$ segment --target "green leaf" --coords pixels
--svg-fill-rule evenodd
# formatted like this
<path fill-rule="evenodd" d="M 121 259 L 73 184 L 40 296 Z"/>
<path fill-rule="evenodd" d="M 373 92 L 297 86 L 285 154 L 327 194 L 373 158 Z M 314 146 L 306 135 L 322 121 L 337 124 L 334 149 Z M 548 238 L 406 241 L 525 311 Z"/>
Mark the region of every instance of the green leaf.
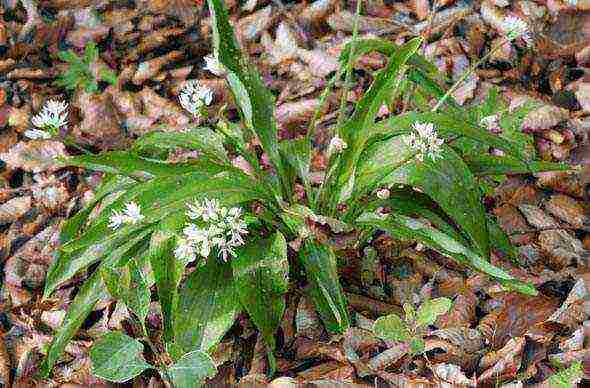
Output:
<path fill-rule="evenodd" d="M 274 118 L 274 99 L 269 89 L 265 86 L 255 68 L 250 65 L 240 50 L 230 23 L 228 15 L 221 0 L 208 0 L 208 4 L 212 22 L 213 45 L 216 56 L 225 67 L 227 71 L 227 80 L 247 126 L 253 134 L 257 135 L 264 150 L 275 167 L 279 177 L 283 180 L 284 172 L 284 167 L 279 152 L 277 127 Z"/>
<path fill-rule="evenodd" d="M 179 293 L 178 306 L 175 312 L 174 323 L 175 345 L 185 352 L 196 350 L 208 351 L 219 342 L 221 338 L 232 325 L 240 307 L 239 299 L 235 287 L 230 263 L 221 263 L 215 258 L 210 258 L 208 262 L 191 273 Z"/>
<path fill-rule="evenodd" d="M 489 257 L 489 240 L 484 207 L 481 202 L 481 194 L 477 183 L 468 168 L 460 157 L 449 146 L 443 146 L 440 157 L 435 159 L 425 158 L 424 162 L 418 162 L 414 159 L 400 167 L 396 169 L 411 152 L 405 142 L 403 135 L 376 144 L 368 150 L 359 169 L 359 181 L 367 187 L 373 187 L 377 184 L 400 184 L 419 188 L 439 205 L 461 228 L 467 235 L 478 252 L 485 257 Z M 394 171 L 382 179 L 383 174 Z"/>
<path fill-rule="evenodd" d="M 89 354 L 92 364 L 91 370 L 94 376 L 113 382 L 122 383 L 132 379 L 151 367 L 142 356 L 143 346 L 140 342 L 120 332 L 108 332 L 96 341 L 90 350 Z"/>
<path fill-rule="evenodd" d="M 173 341 L 174 337 L 172 321 L 177 304 L 178 293 L 177 288 L 183 275 L 184 265 L 175 257 L 173 253 L 176 243 L 175 231 L 180 227 L 182 218 L 178 217 L 171 217 L 171 219 L 162 222 L 152 236 L 149 249 L 149 257 L 158 293 L 159 300 L 162 310 L 164 326 L 164 337 L 167 342 Z"/>
<path fill-rule="evenodd" d="M 376 214 L 366 213 L 357 219 L 358 226 L 372 226 L 385 231 L 398 238 L 407 239 L 414 239 L 448 256 L 461 264 L 466 265 L 480 272 L 487 274 L 505 286 L 528 295 L 537 295 L 537 291 L 532 285 L 523 282 L 515 278 L 500 268 L 494 266 L 478 254 L 454 239 L 419 220 L 411 218 L 396 212 L 392 212 L 389 216 L 385 217 Z"/>
<path fill-rule="evenodd" d="M 416 319 L 416 326 L 425 326 L 434 324 L 438 316 L 445 314 L 449 311 L 452 306 L 452 302 L 450 299 L 442 297 L 437 299 L 427 300 L 422 303 L 417 312 Z"/>
<path fill-rule="evenodd" d="M 583 365 L 581 361 L 576 360 L 566 369 L 562 370 L 550 377 L 547 381 L 549 388 L 569 388 L 577 386 L 577 385 L 584 376 L 584 370 Z"/>
<path fill-rule="evenodd" d="M 198 127 L 185 132 L 163 132 L 157 131 L 151 132 L 137 139 L 132 148 L 139 152 L 143 152 L 156 149 L 173 150 L 178 148 L 198 151 L 215 161 L 225 163 L 229 161 L 226 151 L 223 146 L 224 141 L 224 137 L 218 133 L 206 127 Z"/>
<path fill-rule="evenodd" d="M 267 344 L 274 348 L 274 334 L 282 319 L 285 307 L 285 302 L 283 294 L 287 291 L 288 285 L 287 243 L 284 237 L 280 232 L 276 232 L 272 239 L 254 242 L 239 250 L 237 257 L 231 261 L 238 297 L 254 323 L 258 328 Z"/>
<path fill-rule="evenodd" d="M 379 72 L 371 86 L 359 101 L 351 118 L 340 131 L 348 147 L 343 153 L 336 167 L 336 172 L 328 171 L 327 180 L 334 176 L 335 183 L 328 181 L 328 185 L 335 185 L 334 189 L 330 187 L 325 191 L 326 197 L 322 201 L 328 201 L 332 204 L 331 209 L 338 203 L 348 199 L 355 184 L 355 174 L 358 161 L 370 138 L 365 129 L 373 126 L 377 112 L 386 100 L 393 92 L 400 80 L 400 75 L 405 69 L 405 64 L 418 49 L 422 42 L 422 38 L 415 38 L 404 45 L 390 57 L 388 64 L 385 69 Z"/>
<path fill-rule="evenodd" d="M 123 293 L 123 300 L 128 308 L 139 318 L 141 322 L 144 322 L 149 310 L 150 300 L 150 292 L 148 284 L 141 269 L 135 259 L 131 259 L 128 263 L 130 274 L 130 288 Z"/>
<path fill-rule="evenodd" d="M 385 135 L 392 136 L 411 132 L 412 124 L 416 122 L 426 122 L 434 124 L 438 133 L 445 138 L 465 137 L 476 141 L 487 147 L 496 148 L 504 151 L 509 155 L 524 160 L 528 160 L 528 157 L 519 144 L 491 133 L 487 130 L 480 127 L 478 123 L 472 121 L 467 115 L 454 112 L 429 112 L 423 113 L 413 112 L 409 112 L 402 115 L 393 116 L 376 124 L 367 130 L 374 135 Z"/>
<path fill-rule="evenodd" d="M 48 377 L 55 363 L 60 357 L 66 346 L 81 326 L 87 317 L 92 311 L 96 303 L 100 300 L 108 296 L 98 270 L 83 284 L 83 286 L 70 304 L 63 322 L 51 343 L 45 359 L 41 367 L 41 372 L 43 376 Z"/>
<path fill-rule="evenodd" d="M 197 160 L 186 163 L 170 163 L 154 159 L 148 159 L 127 151 L 113 151 L 109 152 L 104 152 L 98 155 L 83 155 L 67 158 L 64 163 L 70 166 L 84 167 L 89 169 L 111 173 L 137 177 L 147 179 L 154 177 L 172 176 L 190 173 L 198 173 L 212 175 L 228 169 L 224 167 L 204 160 Z"/>
<path fill-rule="evenodd" d="M 197 350 L 186 354 L 168 368 L 168 373 L 175 387 L 184 388 L 196 388 L 202 386 L 205 379 L 214 377 L 218 371 L 212 359 L 207 353 Z"/>
<path fill-rule="evenodd" d="M 86 65 L 90 65 L 92 63 L 98 58 L 99 52 L 97 47 L 95 43 L 93 42 L 88 42 L 85 47 L 83 61 Z"/>
<path fill-rule="evenodd" d="M 284 159 L 295 171 L 304 184 L 309 183 L 309 175 L 311 160 L 311 145 L 306 137 L 301 139 L 287 140 L 281 142 L 280 145 L 281 153 Z"/>
<path fill-rule="evenodd" d="M 405 322 L 396 314 L 391 314 L 386 316 L 378 318 L 374 323 L 372 329 L 374 334 L 378 337 L 384 340 L 404 342 L 408 341 L 411 337 L 410 332 Z"/>
<path fill-rule="evenodd" d="M 299 253 L 299 258 L 305 269 L 308 282 L 310 283 L 309 292 L 320 317 L 328 330 L 337 333 L 344 333 L 348 328 L 350 323 L 344 294 L 338 279 L 336 262 L 336 258 L 332 250 L 329 246 L 321 244 L 315 241 L 308 240 L 304 242 L 303 246 Z"/>
<path fill-rule="evenodd" d="M 49 297 L 54 290 L 61 284 L 72 278 L 75 274 L 92 264 L 105 257 L 110 257 L 110 261 L 114 263 L 128 257 L 139 248 L 139 245 L 146 237 L 151 230 L 146 229 L 135 234 L 127 236 L 125 240 L 121 239 L 107 239 L 87 247 L 71 252 L 66 252 L 60 249 L 55 260 L 47 274 L 45 282 L 44 294 L 44 298 Z"/>
<path fill-rule="evenodd" d="M 473 174 L 480 176 L 513 174 L 530 174 L 543 171 L 567 171 L 572 169 L 568 164 L 539 161 L 532 161 L 526 162 L 516 158 L 505 156 L 498 156 L 480 154 L 465 156 L 465 161 L 469 167 Z"/>
<path fill-rule="evenodd" d="M 424 351 L 425 347 L 425 343 L 423 339 L 419 337 L 413 337 L 410 341 L 409 346 L 410 344 L 410 351 L 412 355 L 415 355 L 420 354 Z"/>
<path fill-rule="evenodd" d="M 114 86 L 117 84 L 118 80 L 116 73 L 110 69 L 105 67 L 104 67 L 99 70 L 99 75 L 101 79 L 102 80 Z"/>
<path fill-rule="evenodd" d="M 187 202 L 205 197 L 218 199 L 225 206 L 231 206 L 256 199 L 268 199 L 267 193 L 262 192 L 255 182 L 248 176 L 238 171 L 224 172 L 212 176 L 203 171 L 175 176 L 166 176 L 153 179 L 146 182 L 138 183 L 106 207 L 100 215 L 93 222 L 80 238 L 61 247 L 65 251 L 72 252 L 106 240 L 127 238 L 131 234 L 147 225 L 154 224 L 173 213 L 186 210 Z M 110 216 L 113 210 L 121 210 L 128 201 L 135 201 L 141 208 L 142 213 L 145 217 L 142 224 L 123 226 L 114 231 L 108 226 Z"/>

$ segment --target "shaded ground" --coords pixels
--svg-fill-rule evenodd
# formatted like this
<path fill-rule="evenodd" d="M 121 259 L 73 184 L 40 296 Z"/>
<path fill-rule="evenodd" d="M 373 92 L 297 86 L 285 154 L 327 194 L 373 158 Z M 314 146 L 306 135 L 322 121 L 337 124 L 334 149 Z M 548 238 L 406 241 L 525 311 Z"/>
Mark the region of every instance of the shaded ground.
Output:
<path fill-rule="evenodd" d="M 359 30 L 362 36 L 376 35 L 398 42 L 420 33 L 429 37 L 425 52 L 445 74 L 455 79 L 495 43 L 503 16 L 511 13 L 526 19 L 534 33 L 534 48 L 511 46 L 501 50 L 457 91 L 455 98 L 462 104 L 477 104 L 494 84 L 513 105 L 535 98 L 542 106 L 527 117 L 522 130 L 534 133 L 538 152 L 544 160 L 565 161 L 581 165 L 577 171 L 508 178 L 485 203 L 518 248 L 524 265 L 520 268 L 497 256 L 494 263 L 535 284 L 542 293 L 535 298 L 505 293 L 484 277 L 467 271 L 435 253 L 382 236 L 374 242 L 375 253 L 350 251 L 341 273 L 355 326 L 344 338 L 332 338 L 324 331 L 311 303 L 294 284 L 288 299 L 288 308 L 279 335 L 277 387 L 304 382 L 335 387 L 336 382 L 390 386 L 477 384 L 483 386 L 514 382 L 513 387 L 540 384 L 557 371 L 579 359 L 590 377 L 590 298 L 590 236 L 586 183 L 590 181 L 588 135 L 590 128 L 590 1 L 567 2 L 557 0 L 464 2 L 447 0 L 430 23 L 428 0 L 394 1 L 366 0 Z M 61 222 L 88 201 L 101 175 L 57 166 L 54 157 L 80 152 L 53 140 L 28 140 L 22 134 L 31 127 L 30 119 L 50 97 L 70 103 L 70 132 L 75 142 L 93 151 L 126 147 L 134 137 L 154 129 L 181 131 L 192 119 L 178 105 L 177 93 L 184 80 L 198 78 L 216 91 L 211 115 L 231 101 L 223 82 L 202 70 L 204 56 L 210 53 L 207 13 L 199 0 L 138 0 L 134 1 L 48 0 L 0 0 L 0 231 L 0 263 L 2 284 L 0 295 L 0 382 L 21 386 L 73 384 L 105 384 L 90 375 L 87 351 L 93 340 L 109 329 L 130 330 L 125 309 L 109 300 L 101 301 L 56 368 L 51 380 L 36 380 L 35 371 L 83 276 L 59 290 L 51 301 L 40 302 L 45 273 L 52 260 Z M 330 0 L 304 1 L 228 1 L 241 42 L 277 99 L 277 117 L 283 138 L 305 133 L 325 84 L 325 78 L 336 70 L 338 54 L 350 36 L 355 3 Z M 456 302 L 450 313 L 440 318 L 426 337 L 427 357 L 409 358 L 402 346 L 377 340 L 368 329 L 376 317 L 400 310 L 402 304 L 445 295 Z M 242 315 L 214 355 L 220 371 L 212 386 L 266 384 L 268 365 L 254 326 Z M 68 92 L 52 83 L 67 66 L 55 56 L 62 49 L 82 50 L 89 40 L 97 43 L 101 54 L 90 70 L 97 73 L 104 65 L 118 73 L 117 85 L 99 82 L 100 93 Z M 371 74 L 386 62 L 381 55 L 366 55 L 357 65 L 351 103 L 367 88 Z M 321 177 L 325 129 L 335 124 L 338 89 L 329 99 L 318 123 L 316 170 Z M 162 329 L 158 306 L 154 303 L 147 321 L 155 332 Z M 133 386 L 162 386 L 158 377 L 143 374 Z"/>

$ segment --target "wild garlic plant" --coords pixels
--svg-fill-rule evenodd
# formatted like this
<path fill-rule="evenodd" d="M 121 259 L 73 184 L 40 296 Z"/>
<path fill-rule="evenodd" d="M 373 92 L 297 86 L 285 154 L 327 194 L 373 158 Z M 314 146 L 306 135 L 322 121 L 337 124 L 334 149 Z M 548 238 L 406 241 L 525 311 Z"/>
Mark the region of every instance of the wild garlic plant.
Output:
<path fill-rule="evenodd" d="M 442 86 L 437 69 L 418 53 L 423 39 L 415 37 L 400 47 L 383 39 L 355 39 L 345 47 L 340 58 L 342 67 L 349 67 L 362 55 L 375 50 L 389 57 L 387 65 L 374 75 L 373 83 L 356 104 L 354 112 L 337 127 L 328 147 L 329 162 L 321 184 L 311 178 L 312 132 L 299 139 L 279 140 L 272 94 L 241 52 L 221 0 L 207 0 L 211 14 L 214 54 L 205 59 L 208 71 L 226 79 L 242 121 L 233 123 L 219 113 L 218 122 L 180 132 L 151 132 L 139 138 L 131 149 L 71 157 L 66 164 L 104 171 L 106 176 L 91 202 L 67 221 L 61 232 L 61 246 L 46 279 L 44 298 L 50 298 L 54 291 L 82 272 L 89 276 L 70 305 L 63 323 L 50 345 L 43 369 L 48 374 L 69 342 L 101 299 L 111 296 L 126 307 L 140 328 L 140 341 L 119 332 L 110 333 L 96 343 L 90 354 L 95 375 L 114 381 L 126 381 L 152 367 L 171 383 L 181 387 L 184 379 L 202 380 L 201 370 L 215 371 L 208 356 L 233 324 L 237 314 L 245 310 L 268 347 L 269 365 L 274 366 L 275 331 L 283 319 L 290 266 L 297 260 L 308 284 L 306 290 L 329 333 L 344 333 L 350 325 L 349 311 L 338 274 L 337 257 L 346 249 L 363 249 L 378 230 L 395 238 L 414 241 L 462 264 L 466 270 L 480 271 L 507 289 L 535 295 L 535 288 L 489 262 L 492 252 L 513 252 L 507 238 L 482 206 L 482 182 L 487 176 L 566 168 L 561 165 L 535 161 L 522 145 L 517 128 L 524 117 L 500 108 L 497 93 L 475 108 L 461 108 Z M 196 82 L 188 82 L 178 100 L 192 116 L 200 116 L 213 99 L 212 92 Z M 152 343 L 158 338 L 145 327 L 152 285 L 156 288 L 164 323 L 161 347 Z M 415 110 L 400 112 L 376 122 L 381 105 L 395 106 L 391 100 L 404 93 L 416 93 Z M 168 353 L 152 365 L 143 360 L 143 344 Z M 167 157 L 177 150 L 198 151 L 198 158 L 181 161 Z M 331 236 L 348 235 L 351 246 L 333 246 Z M 485 117 L 496 115 L 501 131 L 489 131 Z M 433 110 L 418 102 L 428 100 L 437 105 Z M 503 150 L 504 157 L 490 153 L 492 149 Z"/>

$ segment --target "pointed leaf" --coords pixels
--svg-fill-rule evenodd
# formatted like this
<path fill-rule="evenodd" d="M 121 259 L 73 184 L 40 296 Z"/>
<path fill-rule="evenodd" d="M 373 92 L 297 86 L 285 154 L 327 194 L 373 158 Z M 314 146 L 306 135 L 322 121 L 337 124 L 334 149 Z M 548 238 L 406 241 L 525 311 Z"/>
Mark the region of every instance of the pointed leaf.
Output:
<path fill-rule="evenodd" d="M 497 156 L 480 154 L 478 155 L 469 155 L 465 157 L 465 161 L 473 173 L 479 176 L 513 174 L 530 174 L 543 171 L 567 171 L 572 169 L 567 164 L 539 161 L 534 161 L 526 162 L 516 158 L 504 156 Z"/>
<path fill-rule="evenodd" d="M 419 188 L 436 202 L 461 228 L 465 233 L 479 253 L 485 257 L 489 257 L 489 240 L 485 212 L 481 199 L 481 194 L 477 182 L 461 158 L 448 146 L 444 145 L 438 159 L 425 158 L 423 162 L 419 162 L 414 158 L 399 167 L 412 153 L 405 141 L 405 136 L 397 136 L 389 140 L 377 143 L 367 151 L 359 168 L 359 181 L 367 188 L 373 187 L 377 184 L 401 184 Z"/>
<path fill-rule="evenodd" d="M 350 323 L 344 294 L 338 279 L 336 262 L 336 258 L 331 248 L 327 246 L 314 241 L 306 241 L 299 253 L 300 260 L 305 269 L 307 278 L 310 285 L 309 292 L 320 317 L 328 330 L 337 333 L 344 333 L 348 328 Z"/>
<path fill-rule="evenodd" d="M 175 342 L 176 346 L 186 352 L 197 350 L 207 351 L 217 344 L 226 331 L 231 327 L 240 308 L 239 303 L 239 298 L 237 297 L 230 263 L 221 263 L 215 258 L 210 258 L 208 262 L 191 273 L 179 293 L 178 306 L 175 312 L 174 323 Z"/>
<path fill-rule="evenodd" d="M 537 295 L 536 289 L 531 285 L 518 280 L 508 273 L 500 268 L 496 267 L 472 250 L 445 234 L 439 231 L 419 220 L 411 218 L 397 212 L 393 212 L 385 218 L 377 214 L 367 213 L 363 214 L 357 221 L 359 226 L 372 226 L 385 231 L 396 237 L 406 239 L 414 239 L 446 255 L 460 263 L 490 276 L 505 286 L 525 294 L 532 295 Z"/>
<path fill-rule="evenodd" d="M 229 162 L 226 150 L 223 148 L 224 137 L 208 128 L 204 127 L 199 127 L 183 132 L 163 132 L 157 131 L 151 132 L 141 137 L 134 143 L 133 148 L 139 152 L 147 151 L 155 149 L 160 149 L 171 150 L 179 148 L 197 151 L 199 151 L 213 160 L 221 162 Z"/>
<path fill-rule="evenodd" d="M 215 364 L 212 359 L 207 353 L 197 350 L 186 354 L 168 368 L 168 373 L 170 376 L 175 387 L 190 388 L 196 388 L 202 386 L 205 379 L 214 377 L 217 371 Z"/>
<path fill-rule="evenodd" d="M 288 285 L 287 243 L 283 235 L 279 231 L 269 240 L 262 240 L 248 245 L 238 252 L 238 257 L 231 262 L 238 296 L 242 305 L 246 310 L 252 320 L 260 331 L 267 344 L 274 348 L 274 334 L 282 319 L 285 307 L 285 302 L 283 294 L 287 291 Z"/>
<path fill-rule="evenodd" d="M 151 367 L 142 356 L 143 346 L 140 342 L 120 332 L 109 332 L 97 340 L 92 347 L 89 354 L 92 362 L 92 372 L 94 376 L 113 382 L 122 383 L 132 379 Z"/>
<path fill-rule="evenodd" d="M 55 363 L 61 356 L 66 346 L 92 311 L 96 303 L 103 298 L 108 296 L 104 285 L 102 282 L 99 271 L 96 271 L 84 284 L 78 293 L 70 304 L 63 322 L 53 339 L 50 345 L 45 359 L 41 367 L 41 373 L 48 377 Z"/>
<path fill-rule="evenodd" d="M 274 118 L 274 99 L 269 89 L 265 86 L 256 70 L 250 65 L 240 50 L 230 23 L 227 12 L 221 0 L 208 0 L 208 4 L 212 22 L 213 45 L 216 55 L 227 71 L 227 80 L 245 120 L 246 125 L 260 140 L 261 145 L 276 169 L 279 177 L 283 177 L 284 167 L 279 152 L 277 127 Z"/>
<path fill-rule="evenodd" d="M 176 244 L 175 231 L 179 229 L 179 222 L 180 218 L 174 218 L 161 224 L 152 237 L 150 242 L 149 255 L 151 266 L 153 272 L 158 293 L 159 300 L 162 310 L 164 325 L 164 337 L 167 342 L 173 341 L 174 336 L 172 323 L 177 303 L 178 294 L 177 289 L 183 274 L 184 266 L 174 255 L 173 252 Z"/>

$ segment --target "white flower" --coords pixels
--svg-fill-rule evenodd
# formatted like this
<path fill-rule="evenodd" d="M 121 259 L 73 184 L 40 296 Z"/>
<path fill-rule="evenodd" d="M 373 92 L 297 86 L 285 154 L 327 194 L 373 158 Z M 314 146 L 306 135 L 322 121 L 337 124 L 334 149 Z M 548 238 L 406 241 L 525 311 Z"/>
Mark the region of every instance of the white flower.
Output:
<path fill-rule="evenodd" d="M 489 116 L 483 117 L 480 121 L 480 125 L 484 126 L 485 127 L 489 130 L 491 130 L 499 127 L 498 119 L 498 115 L 491 115 Z"/>
<path fill-rule="evenodd" d="M 174 251 L 174 256 L 179 260 L 184 263 L 188 263 L 196 259 L 196 255 L 195 250 L 192 244 L 187 240 L 183 238 L 179 239 L 176 247 Z"/>
<path fill-rule="evenodd" d="M 67 125 L 67 121 L 68 111 L 67 113 L 68 104 L 60 101 L 50 99 L 50 100 L 46 102 L 40 113 L 39 113 L 31 119 L 32 124 L 36 127 L 43 129 L 48 128 L 48 127 L 56 130 L 63 126 Z"/>
<path fill-rule="evenodd" d="M 526 22 L 520 18 L 513 16 L 506 16 L 502 22 L 502 28 L 507 38 L 512 41 L 518 38 L 522 38 L 528 46 L 532 46 L 532 37 L 528 26 Z"/>
<path fill-rule="evenodd" d="M 182 231 L 183 236 L 180 240 L 175 250 L 175 257 L 188 257 L 192 254 L 197 253 L 201 256 L 208 257 L 213 249 L 217 250 L 219 258 L 225 261 L 230 257 L 235 257 L 235 248 L 245 244 L 243 236 L 247 234 L 247 225 L 242 218 L 243 213 L 241 208 L 237 207 L 228 208 L 221 206 L 217 199 L 205 199 L 188 204 L 186 214 L 194 223 L 188 223 Z"/>
<path fill-rule="evenodd" d="M 226 68 L 225 67 L 215 56 L 211 55 L 207 55 L 204 59 L 205 61 L 205 65 L 204 69 L 219 77 L 224 76 L 226 72 Z"/>
<path fill-rule="evenodd" d="M 330 141 L 327 152 L 329 156 L 335 153 L 339 154 L 343 152 L 343 150 L 347 149 L 348 146 L 346 142 L 337 135 L 336 134 Z"/>
<path fill-rule="evenodd" d="M 125 204 L 125 207 L 122 212 L 114 210 L 109 218 L 109 222 L 108 226 L 112 229 L 117 229 L 124 224 L 135 224 L 140 222 L 145 218 L 141 213 L 140 205 L 132 201 Z"/>
<path fill-rule="evenodd" d="M 108 226 L 112 229 L 118 229 L 124 222 L 125 224 L 125 216 L 119 212 L 115 210 L 114 209 L 109 219 L 109 221 Z"/>
<path fill-rule="evenodd" d="M 195 117 L 199 116 L 201 108 L 206 105 L 210 105 L 213 98 L 213 91 L 209 88 L 200 84 L 197 80 L 189 80 L 181 90 L 179 95 L 179 99 L 181 106 Z"/>
<path fill-rule="evenodd" d="M 426 156 L 434 160 L 440 155 L 441 147 L 444 142 L 443 138 L 439 138 L 433 123 L 424 123 L 416 122 L 412 125 L 414 132 L 409 137 L 406 142 L 409 147 L 418 152 L 417 159 L 422 162 Z"/>
<path fill-rule="evenodd" d="M 379 199 L 384 200 L 389 198 L 390 196 L 390 192 L 387 188 L 383 188 L 378 190 L 377 189 L 376 195 Z"/>
<path fill-rule="evenodd" d="M 24 135 L 28 138 L 33 140 L 40 139 L 50 139 L 51 135 L 47 132 L 43 130 L 37 129 L 30 129 L 26 131 L 25 130 Z"/>

